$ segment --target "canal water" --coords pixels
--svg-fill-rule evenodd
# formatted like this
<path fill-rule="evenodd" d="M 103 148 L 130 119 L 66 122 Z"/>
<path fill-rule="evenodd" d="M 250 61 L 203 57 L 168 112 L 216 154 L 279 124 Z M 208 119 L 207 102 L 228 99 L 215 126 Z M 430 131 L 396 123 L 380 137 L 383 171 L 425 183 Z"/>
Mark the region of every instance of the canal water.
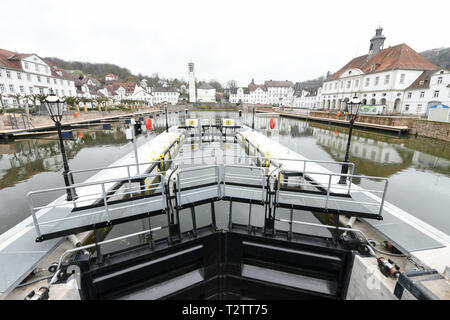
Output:
<path fill-rule="evenodd" d="M 450 163 L 450 143 L 421 137 L 395 135 L 357 129 L 353 131 L 350 161 L 356 164 L 355 173 L 359 174 L 390 178 L 386 200 L 390 202 L 447 234 L 450 234 Z M 62 162 L 59 150 L 59 144 L 56 136 L 47 136 L 40 138 L 25 139 L 0 144 L 0 234 L 7 230 L 30 215 L 26 200 L 27 191 L 63 186 L 62 169 Z M 342 161 L 344 157 L 348 131 L 346 127 L 337 126 L 286 118 L 276 117 L 276 129 L 269 131 L 269 116 L 255 116 L 255 128 L 269 135 L 277 141 L 310 159 L 321 160 Z M 70 168 L 74 170 L 106 166 L 132 151 L 132 147 L 126 139 L 125 134 L 126 125 L 122 123 L 112 123 L 111 129 L 104 130 L 101 126 L 73 130 L 74 138 L 65 142 Z M 138 146 L 165 130 L 165 120 L 158 116 L 154 121 L 152 130 L 137 137 Z M 113 228 L 108 238 L 128 232 L 134 232 L 149 226 L 144 223 L 136 222 Z M 237 118 L 237 112 L 189 112 L 191 118 Z M 169 125 L 176 124 L 183 119 L 181 114 L 172 114 L 169 118 Z M 250 114 L 244 114 L 244 122 L 250 126 L 254 117 Z M 91 176 L 87 173 L 83 175 L 77 175 L 78 183 Z M 370 181 L 363 187 L 376 188 L 378 182 Z M 54 199 L 42 199 L 48 202 Z"/>

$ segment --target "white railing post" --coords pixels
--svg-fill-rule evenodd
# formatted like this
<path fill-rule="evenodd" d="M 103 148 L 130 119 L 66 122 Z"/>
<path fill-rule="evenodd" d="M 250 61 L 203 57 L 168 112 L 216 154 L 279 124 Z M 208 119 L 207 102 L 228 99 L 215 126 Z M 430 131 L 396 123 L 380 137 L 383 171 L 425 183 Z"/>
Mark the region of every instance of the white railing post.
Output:
<path fill-rule="evenodd" d="M 107 199 L 104 183 L 101 184 L 102 188 L 103 198 L 104 202 L 105 210 L 107 218 L 107 222 L 110 223 L 110 219 L 109 212 L 108 208 Z"/>
<path fill-rule="evenodd" d="M 383 192 L 382 199 L 380 205 L 379 213 L 380 217 L 382 215 L 383 205 L 384 205 L 385 197 L 388 185 L 389 180 L 387 178 L 385 181 L 385 184 Z"/>
<path fill-rule="evenodd" d="M 31 198 L 32 197 L 28 196 L 28 203 L 30 210 L 37 235 L 38 238 L 42 237 L 41 236 L 41 234 L 39 226 L 36 215 L 35 216 L 35 211 L 32 204 Z"/>
<path fill-rule="evenodd" d="M 325 208 L 327 211 L 328 207 L 328 202 L 330 193 L 331 183 L 332 178 L 333 174 L 330 174 L 329 177 L 327 191 L 327 195 L 326 199 Z"/>

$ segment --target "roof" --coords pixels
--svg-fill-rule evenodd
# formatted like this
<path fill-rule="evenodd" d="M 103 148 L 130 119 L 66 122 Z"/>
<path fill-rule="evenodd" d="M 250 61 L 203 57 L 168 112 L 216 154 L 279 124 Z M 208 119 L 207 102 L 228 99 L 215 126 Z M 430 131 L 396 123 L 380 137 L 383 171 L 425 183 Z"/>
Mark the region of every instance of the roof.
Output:
<path fill-rule="evenodd" d="M 308 93 L 307 92 L 306 96 L 317 96 L 318 92 L 318 89 L 320 88 L 304 88 L 303 90 L 307 91 Z"/>
<path fill-rule="evenodd" d="M 151 91 L 156 92 L 177 92 L 177 90 L 172 87 L 156 87 Z"/>
<path fill-rule="evenodd" d="M 355 68 L 360 70 L 366 74 L 396 69 L 417 70 L 436 70 L 440 68 L 430 62 L 406 44 L 404 43 L 381 50 L 371 58 L 367 55 L 360 56 L 353 59 L 343 67 L 324 81 L 334 80 L 338 78 L 347 70 Z"/>
<path fill-rule="evenodd" d="M 90 80 L 97 86 L 101 86 L 101 83 L 95 78 L 88 76 L 85 77 L 81 80 L 80 81 L 81 84 L 85 84 L 86 83 Z"/>
<path fill-rule="evenodd" d="M 73 80 L 69 74 L 63 70 L 59 68 L 54 64 L 40 57 L 36 54 L 27 54 L 12 52 L 4 49 L 0 49 L 0 67 L 4 67 L 6 68 L 19 70 L 25 72 L 22 68 L 20 61 L 25 58 L 34 55 L 38 56 L 41 59 L 50 67 L 51 76 L 66 79 Z M 59 71 L 61 75 L 57 73 Z"/>
<path fill-rule="evenodd" d="M 429 87 L 430 79 L 433 72 L 428 70 L 426 71 L 425 71 L 408 87 L 404 90 L 413 90 L 428 89 Z"/>
<path fill-rule="evenodd" d="M 293 87 L 293 83 L 290 81 L 278 81 L 268 80 L 270 81 L 265 81 L 265 83 L 264 83 L 266 87 Z"/>
<path fill-rule="evenodd" d="M 243 94 L 249 94 L 249 89 L 246 87 L 243 87 L 239 88 L 231 88 L 230 91 L 231 94 L 237 94 L 237 90 L 239 89 L 243 89 Z"/>
<path fill-rule="evenodd" d="M 111 85 L 113 90 L 114 91 L 118 90 L 121 87 L 123 87 L 125 90 L 127 94 L 135 93 L 134 92 L 134 91 L 136 84 L 134 83 L 115 83 Z"/>
<path fill-rule="evenodd" d="M 212 89 L 216 89 L 210 85 L 211 84 L 205 83 L 203 84 L 197 88 L 200 89 L 208 89 L 206 90 Z"/>
<path fill-rule="evenodd" d="M 265 85 L 261 84 L 262 85 L 255 84 L 251 84 L 248 86 L 248 90 L 251 92 L 252 92 L 259 88 L 263 90 L 263 91 L 267 91 L 267 87 Z"/>

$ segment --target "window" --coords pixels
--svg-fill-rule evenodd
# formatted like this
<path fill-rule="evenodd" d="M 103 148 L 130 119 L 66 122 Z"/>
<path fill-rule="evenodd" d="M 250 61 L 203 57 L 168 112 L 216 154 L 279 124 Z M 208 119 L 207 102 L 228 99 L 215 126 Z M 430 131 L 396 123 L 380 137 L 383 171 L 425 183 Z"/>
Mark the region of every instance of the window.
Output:
<path fill-rule="evenodd" d="M 28 69 L 28 62 L 24 62 L 24 68 L 27 69 Z"/>
<path fill-rule="evenodd" d="M 355 87 L 358 87 L 359 85 L 359 80 L 355 80 Z"/>
<path fill-rule="evenodd" d="M 400 84 L 404 84 L 405 76 L 405 74 L 401 74 L 400 79 Z"/>
<path fill-rule="evenodd" d="M 50 78 L 48 76 L 46 79 L 48 84 L 50 84 Z"/>
<path fill-rule="evenodd" d="M 5 92 L 5 89 L 4 84 L 0 84 L 0 91 L 1 93 Z"/>
<path fill-rule="evenodd" d="M 370 78 L 366 78 L 365 85 L 367 88 L 370 84 Z"/>
<path fill-rule="evenodd" d="M 29 87 L 29 90 L 30 94 L 33 94 L 33 87 Z"/>
<path fill-rule="evenodd" d="M 22 79 L 21 73 L 19 72 L 17 72 L 17 79 L 20 80 Z"/>
<path fill-rule="evenodd" d="M 422 81 L 421 79 L 419 82 L 419 85 L 423 85 L 424 83 L 423 79 Z"/>
<path fill-rule="evenodd" d="M 27 74 L 27 80 L 30 81 L 31 81 L 31 75 L 29 74 Z"/>
<path fill-rule="evenodd" d="M 39 65 L 37 64 L 35 64 L 35 69 L 38 73 L 39 71 Z"/>
<path fill-rule="evenodd" d="M 44 93 L 44 89 L 43 88 L 39 88 L 39 92 L 42 96 Z"/>
<path fill-rule="evenodd" d="M 389 84 L 390 79 L 390 75 L 386 75 L 385 77 L 384 84 L 386 84 L 384 85 Z"/>
<path fill-rule="evenodd" d="M 438 77 L 437 84 L 442 84 L 443 77 Z"/>
<path fill-rule="evenodd" d="M 57 84 L 57 82 L 56 78 L 52 79 L 54 80 L 54 84 Z"/>
<path fill-rule="evenodd" d="M 24 87 L 22 86 L 20 86 L 20 92 L 24 94 L 25 92 Z"/>
<path fill-rule="evenodd" d="M 409 104 L 406 104 L 405 107 L 405 111 L 409 111 Z"/>
<path fill-rule="evenodd" d="M 351 86 L 351 81 L 347 81 L 347 88 L 350 88 Z"/>
<path fill-rule="evenodd" d="M 37 77 L 38 82 L 41 82 L 41 78 L 42 77 L 38 76 Z"/>
<path fill-rule="evenodd" d="M 422 109 L 422 104 L 418 104 L 417 107 L 417 113 L 420 113 Z"/>
<path fill-rule="evenodd" d="M 439 96 L 439 91 L 437 90 L 435 91 L 434 92 L 433 97 L 436 98 L 440 97 Z"/>
<path fill-rule="evenodd" d="M 65 96 L 65 93 L 63 89 L 62 92 L 62 96 Z"/>
<path fill-rule="evenodd" d="M 6 74 L 7 78 L 11 78 L 11 72 L 8 70 L 6 70 Z"/>
<path fill-rule="evenodd" d="M 15 91 L 14 85 L 9 85 L 10 92 L 12 93 L 16 92 Z"/>
<path fill-rule="evenodd" d="M 412 92 L 408 92 L 407 97 L 409 99 L 411 99 L 412 95 Z"/>
<path fill-rule="evenodd" d="M 338 83 L 336 81 L 334 88 L 337 89 L 337 85 Z"/>
<path fill-rule="evenodd" d="M 379 76 L 375 77 L 375 86 L 377 86 L 379 82 Z"/>
<path fill-rule="evenodd" d="M 425 92 L 423 91 L 421 92 L 420 93 L 420 98 L 424 98 Z"/>

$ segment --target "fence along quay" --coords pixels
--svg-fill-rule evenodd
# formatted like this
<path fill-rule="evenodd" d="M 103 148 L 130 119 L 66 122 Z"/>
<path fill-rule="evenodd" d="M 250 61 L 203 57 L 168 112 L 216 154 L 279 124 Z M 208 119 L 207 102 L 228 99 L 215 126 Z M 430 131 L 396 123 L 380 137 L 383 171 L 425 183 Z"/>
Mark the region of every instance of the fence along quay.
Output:
<path fill-rule="evenodd" d="M 27 233 L 33 234 L 37 245 L 77 233 L 138 220 L 148 220 L 148 230 L 105 241 L 99 241 L 84 248 L 96 250 L 86 257 L 77 247 L 61 256 L 52 282 L 67 278 L 70 270 L 75 269 L 80 280 L 81 297 L 85 299 L 234 298 L 309 298 L 344 299 L 351 294 L 355 259 L 375 254 L 364 233 L 352 227 L 343 227 L 340 223 L 342 217 L 357 218 L 374 229 L 405 255 L 435 249 L 447 249 L 448 242 L 411 224 L 392 213 L 391 205 L 384 201 L 389 179 L 354 175 L 354 164 L 349 164 L 351 173 L 345 175 L 325 169 L 322 165 L 326 163 L 339 167 L 343 163 L 309 160 L 244 125 L 235 125 L 233 121 L 218 123 L 211 121 L 198 121 L 172 127 L 139 150 L 139 159 L 153 160 L 136 164 L 129 158 L 106 168 L 89 169 L 97 174 L 88 181 L 71 186 L 78 196 L 75 200 L 54 202 L 44 206 L 35 205 L 35 198 L 44 193 L 65 192 L 66 187 L 34 191 L 27 194 L 34 226 Z M 128 238 L 144 235 L 148 240 L 144 244 L 124 250 L 102 254 L 102 246 Z M 352 181 L 374 179 L 384 182 L 382 190 L 364 190 Z M 332 224 L 317 223 L 317 219 L 310 220 L 300 219 L 306 212 L 325 217 L 331 217 Z M 338 183 L 342 175 L 347 178 L 345 184 Z M 389 227 L 393 224 L 397 227 L 394 233 Z M 72 171 L 75 176 L 83 171 Z"/>

